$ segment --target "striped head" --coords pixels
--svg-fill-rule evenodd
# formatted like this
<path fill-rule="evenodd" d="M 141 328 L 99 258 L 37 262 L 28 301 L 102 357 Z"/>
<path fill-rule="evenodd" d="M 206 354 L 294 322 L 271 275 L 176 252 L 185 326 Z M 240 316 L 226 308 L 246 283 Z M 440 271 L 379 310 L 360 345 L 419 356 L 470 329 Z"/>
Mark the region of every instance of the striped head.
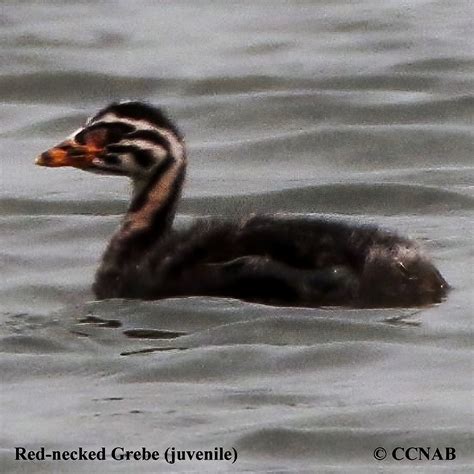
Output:
<path fill-rule="evenodd" d="M 41 166 L 53 167 L 70 166 L 96 173 L 127 176 L 135 180 L 140 180 L 152 173 L 157 168 L 171 162 L 185 162 L 185 150 L 183 137 L 176 127 L 161 110 L 145 103 L 131 102 L 112 103 L 87 120 L 86 124 L 72 134 L 64 141 L 39 156 L 35 163 Z"/>

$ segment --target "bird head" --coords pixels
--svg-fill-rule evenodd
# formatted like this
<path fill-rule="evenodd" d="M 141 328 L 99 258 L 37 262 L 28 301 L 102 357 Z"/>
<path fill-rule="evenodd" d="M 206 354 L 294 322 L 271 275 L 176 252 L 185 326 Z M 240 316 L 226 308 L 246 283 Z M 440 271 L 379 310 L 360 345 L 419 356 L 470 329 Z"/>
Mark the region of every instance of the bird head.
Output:
<path fill-rule="evenodd" d="M 439 302 L 445 297 L 450 287 L 440 273 L 420 248 L 412 243 L 408 242 L 404 243 L 400 242 L 391 246 L 383 245 L 373 246 L 367 256 L 362 277 L 360 292 L 365 306 L 405 306 L 422 305 Z"/>
<path fill-rule="evenodd" d="M 141 179 L 168 160 L 185 160 L 185 153 L 183 137 L 175 126 L 160 109 L 141 102 L 112 103 L 87 120 L 85 125 L 73 133 L 65 140 L 40 155 L 36 160 L 37 165 L 49 167 L 60 167 L 69 166 L 96 173 L 127 176 L 133 179 Z"/>

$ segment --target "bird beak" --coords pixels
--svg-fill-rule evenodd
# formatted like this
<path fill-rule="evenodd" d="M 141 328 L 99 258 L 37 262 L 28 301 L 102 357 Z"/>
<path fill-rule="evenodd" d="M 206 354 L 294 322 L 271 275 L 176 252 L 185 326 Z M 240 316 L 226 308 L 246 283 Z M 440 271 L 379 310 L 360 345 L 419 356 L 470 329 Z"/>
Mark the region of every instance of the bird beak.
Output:
<path fill-rule="evenodd" d="M 89 145 L 81 145 L 72 140 L 67 140 L 63 142 L 43 153 L 36 159 L 35 164 L 48 167 L 57 167 L 70 166 L 82 169 L 90 167 L 94 158 L 98 156 L 104 149 Z"/>

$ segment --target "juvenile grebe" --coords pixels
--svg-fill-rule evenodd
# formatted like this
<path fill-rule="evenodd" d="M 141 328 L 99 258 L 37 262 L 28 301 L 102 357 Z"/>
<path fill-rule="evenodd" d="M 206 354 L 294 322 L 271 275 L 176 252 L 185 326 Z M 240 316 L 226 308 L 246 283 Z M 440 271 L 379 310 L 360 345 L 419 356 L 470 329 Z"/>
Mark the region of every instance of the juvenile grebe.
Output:
<path fill-rule="evenodd" d="M 358 307 L 422 305 L 441 301 L 448 289 L 447 283 L 426 256 L 421 253 L 414 242 L 372 226 L 360 226 L 326 219 L 280 218 L 273 216 L 253 216 L 241 222 L 199 221 L 188 230 L 177 232 L 171 228 L 184 181 L 186 166 L 186 152 L 182 134 L 160 109 L 140 102 L 112 103 L 89 119 L 83 127 L 69 138 L 40 156 L 35 163 L 49 167 L 72 166 L 87 171 L 126 176 L 134 183 L 132 200 L 121 226 L 110 241 L 97 272 L 93 289 L 98 298 L 128 298 L 151 299 L 192 295 L 234 297 L 263 303 L 296 306 L 342 305 Z"/>

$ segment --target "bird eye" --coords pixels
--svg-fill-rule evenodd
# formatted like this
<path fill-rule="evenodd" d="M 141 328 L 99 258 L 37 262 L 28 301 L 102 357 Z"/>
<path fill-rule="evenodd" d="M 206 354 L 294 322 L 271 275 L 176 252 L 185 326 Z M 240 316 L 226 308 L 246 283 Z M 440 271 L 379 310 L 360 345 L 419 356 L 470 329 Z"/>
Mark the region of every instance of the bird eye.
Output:
<path fill-rule="evenodd" d="M 74 136 L 74 141 L 80 145 L 85 145 L 85 134 L 86 130 L 84 129 Z"/>
<path fill-rule="evenodd" d="M 114 154 L 107 154 L 101 157 L 101 158 L 104 162 L 105 163 L 109 165 L 116 165 L 120 164 L 120 160 L 118 156 Z"/>

